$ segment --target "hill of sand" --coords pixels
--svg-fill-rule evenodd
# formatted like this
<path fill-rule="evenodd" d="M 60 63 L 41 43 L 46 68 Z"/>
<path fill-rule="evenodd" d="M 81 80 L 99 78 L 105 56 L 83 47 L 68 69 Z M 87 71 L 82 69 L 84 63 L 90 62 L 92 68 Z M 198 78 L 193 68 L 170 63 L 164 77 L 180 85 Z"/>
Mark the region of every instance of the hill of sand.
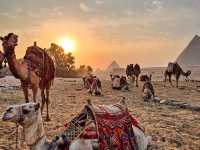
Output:
<path fill-rule="evenodd" d="M 176 61 L 182 65 L 187 66 L 193 66 L 200 65 L 200 58 L 199 60 L 200 56 L 200 36 L 196 35 L 195 36 L 194 38 L 193 38 L 189 44 L 178 57 Z"/>

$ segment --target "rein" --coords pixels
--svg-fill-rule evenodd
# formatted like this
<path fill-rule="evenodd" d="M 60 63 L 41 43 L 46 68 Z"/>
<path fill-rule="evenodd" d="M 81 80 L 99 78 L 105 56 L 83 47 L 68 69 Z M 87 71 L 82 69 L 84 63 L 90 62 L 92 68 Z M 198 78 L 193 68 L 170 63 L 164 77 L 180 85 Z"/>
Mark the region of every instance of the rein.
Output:
<path fill-rule="evenodd" d="M 15 142 L 16 146 L 16 150 L 20 150 L 19 146 L 18 148 L 18 144 L 19 142 L 18 143 L 19 139 L 19 135 L 18 131 L 19 127 L 19 123 L 16 123 L 16 141 Z"/>
<path fill-rule="evenodd" d="M 22 110 L 20 107 L 18 111 L 19 113 L 18 117 L 17 115 L 16 129 L 16 138 L 15 142 L 16 146 L 16 150 L 20 150 L 19 146 L 18 148 L 19 140 L 19 125 L 22 120 L 23 120 L 22 114 Z"/>
<path fill-rule="evenodd" d="M 5 68 L 6 66 L 7 61 L 5 53 L 0 52 L 0 54 L 2 54 L 4 58 L 1 64 L 0 64 L 1 66 L 4 62 L 4 66 L 1 68 Z"/>

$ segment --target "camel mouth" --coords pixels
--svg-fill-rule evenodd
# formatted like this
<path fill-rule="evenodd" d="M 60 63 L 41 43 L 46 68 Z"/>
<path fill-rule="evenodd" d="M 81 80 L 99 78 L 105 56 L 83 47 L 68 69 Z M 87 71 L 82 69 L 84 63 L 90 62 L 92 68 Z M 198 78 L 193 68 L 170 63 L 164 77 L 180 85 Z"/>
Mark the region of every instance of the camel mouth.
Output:
<path fill-rule="evenodd" d="M 18 44 L 18 38 L 16 38 L 14 42 L 14 46 L 17 46 Z"/>
<path fill-rule="evenodd" d="M 4 113 L 2 119 L 2 121 L 11 121 L 13 117 L 10 113 Z"/>

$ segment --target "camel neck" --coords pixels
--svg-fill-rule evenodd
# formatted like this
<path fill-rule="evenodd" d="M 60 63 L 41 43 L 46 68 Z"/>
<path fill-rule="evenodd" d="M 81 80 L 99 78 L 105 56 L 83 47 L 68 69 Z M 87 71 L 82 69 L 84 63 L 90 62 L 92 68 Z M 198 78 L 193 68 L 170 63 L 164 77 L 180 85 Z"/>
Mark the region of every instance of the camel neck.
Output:
<path fill-rule="evenodd" d="M 181 73 L 183 76 L 187 76 L 187 73 L 185 72 L 181 69 Z"/>
<path fill-rule="evenodd" d="M 40 147 L 43 147 L 46 141 L 46 137 L 43 125 L 42 118 L 40 112 L 38 112 L 38 116 L 37 118 L 30 126 L 24 127 L 25 136 L 25 140 L 30 149 L 31 150 L 38 150 L 42 148 Z"/>
<path fill-rule="evenodd" d="M 5 58 L 3 53 L 0 51 L 0 64 L 2 64 Z"/>
<path fill-rule="evenodd" d="M 14 52 L 14 51 L 11 53 L 5 53 L 5 56 L 8 62 L 9 67 L 11 72 L 16 78 L 20 78 L 20 68 L 18 67 L 20 67 L 19 63 L 16 58 L 16 56 Z"/>

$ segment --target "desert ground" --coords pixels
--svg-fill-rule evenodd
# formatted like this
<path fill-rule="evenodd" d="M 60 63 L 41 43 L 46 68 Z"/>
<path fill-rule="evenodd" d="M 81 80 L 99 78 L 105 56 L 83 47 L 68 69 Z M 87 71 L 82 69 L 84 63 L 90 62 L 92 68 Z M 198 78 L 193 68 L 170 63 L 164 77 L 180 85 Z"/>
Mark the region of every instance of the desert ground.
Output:
<path fill-rule="evenodd" d="M 55 135 L 61 132 L 64 128 L 64 124 L 76 115 L 84 106 L 87 99 L 90 99 L 94 105 L 105 104 L 111 104 L 116 103 L 123 97 L 125 97 L 131 114 L 137 117 L 146 130 L 146 134 L 152 136 L 151 149 L 166 150 L 200 150 L 200 112 L 184 109 L 174 107 L 152 102 L 148 103 L 143 101 L 141 95 L 142 82 L 140 82 L 139 88 L 131 86 L 130 90 L 129 92 L 115 91 L 111 89 L 111 84 L 109 80 L 102 80 L 103 90 L 103 96 L 90 96 L 83 87 L 82 80 L 80 79 L 72 79 L 56 78 L 51 91 L 51 101 L 50 112 L 51 122 L 44 122 L 45 130 L 50 140 Z M 199 82 L 188 82 L 182 81 L 180 82 L 181 88 L 172 88 L 168 83 L 165 88 L 162 81 L 153 81 L 156 94 L 160 99 L 167 100 L 176 100 L 200 106 L 200 93 L 197 89 Z M 0 78 L 0 115 L 5 111 L 7 106 L 15 104 L 24 103 L 24 97 L 18 80 L 13 79 L 13 77 Z M 0 121 L 0 149 L 7 150 L 15 149 L 15 124 Z M 38 95 L 38 101 L 40 101 L 40 92 Z M 26 149 L 25 144 L 22 148 Z M 45 118 L 45 112 L 42 117 Z"/>

